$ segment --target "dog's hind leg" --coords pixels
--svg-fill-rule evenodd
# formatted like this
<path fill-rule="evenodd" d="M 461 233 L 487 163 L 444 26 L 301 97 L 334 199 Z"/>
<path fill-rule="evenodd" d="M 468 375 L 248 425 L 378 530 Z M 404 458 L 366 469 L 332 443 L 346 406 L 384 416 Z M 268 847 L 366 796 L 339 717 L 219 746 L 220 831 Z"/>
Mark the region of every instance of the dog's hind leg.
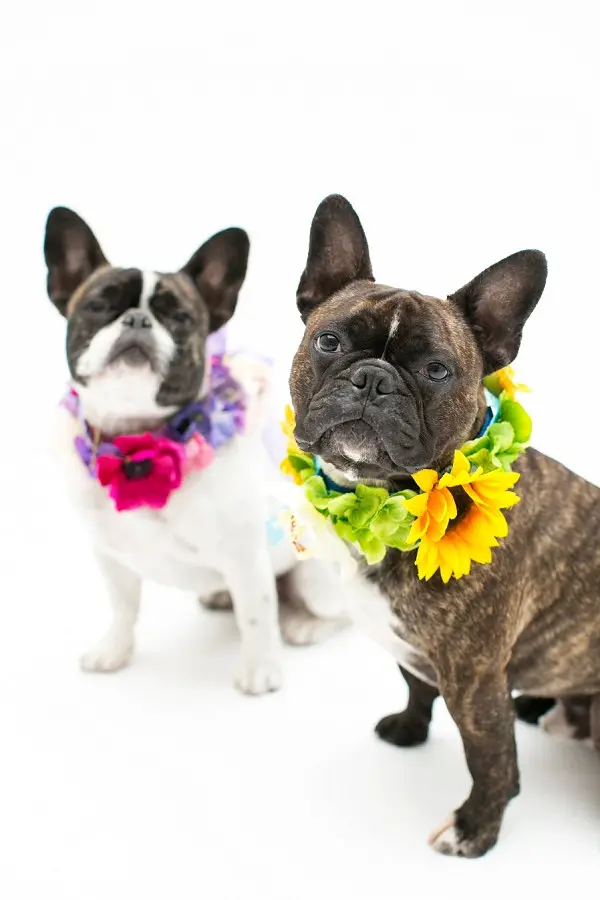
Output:
<path fill-rule="evenodd" d="M 304 564 L 278 577 L 276 581 L 279 603 L 279 617 L 281 630 L 283 638 L 289 645 L 307 645 L 320 643 L 347 627 L 349 623 L 347 619 L 340 615 L 329 616 L 317 614 L 309 608 L 299 571 Z"/>

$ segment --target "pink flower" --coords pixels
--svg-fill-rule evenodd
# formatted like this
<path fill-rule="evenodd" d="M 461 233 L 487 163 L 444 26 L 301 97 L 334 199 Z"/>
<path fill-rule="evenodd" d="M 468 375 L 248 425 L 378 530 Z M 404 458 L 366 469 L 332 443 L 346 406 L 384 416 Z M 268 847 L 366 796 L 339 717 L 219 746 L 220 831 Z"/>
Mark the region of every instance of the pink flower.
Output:
<path fill-rule="evenodd" d="M 184 446 L 166 438 L 156 437 L 148 432 L 144 434 L 116 437 L 113 442 L 121 456 L 101 455 L 96 460 L 98 479 L 103 486 L 110 486 L 110 494 L 118 511 L 130 510 L 146 506 L 158 510 L 165 506 L 172 491 L 181 485 L 185 450 Z"/>
<path fill-rule="evenodd" d="M 215 454 L 212 446 L 199 433 L 195 432 L 186 444 L 186 450 L 184 468 L 184 475 L 192 471 L 205 468 L 212 463 Z"/>

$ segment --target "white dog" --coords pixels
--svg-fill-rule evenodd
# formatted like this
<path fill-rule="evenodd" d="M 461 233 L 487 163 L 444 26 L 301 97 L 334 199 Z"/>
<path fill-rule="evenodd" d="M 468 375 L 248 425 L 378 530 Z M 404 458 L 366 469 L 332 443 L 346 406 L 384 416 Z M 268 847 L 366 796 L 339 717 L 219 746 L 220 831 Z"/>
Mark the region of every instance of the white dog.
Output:
<path fill-rule="evenodd" d="M 279 602 L 283 635 L 291 643 L 310 643 L 325 637 L 342 626 L 328 574 L 311 576 L 312 563 L 298 563 L 288 537 L 277 533 L 275 502 L 269 500 L 266 486 L 275 470 L 261 436 L 261 403 L 265 394 L 264 372 L 242 358 L 233 361 L 236 377 L 214 344 L 214 336 L 232 316 L 247 267 L 249 243 L 246 233 L 234 227 L 216 234 L 198 250 L 180 272 L 169 274 L 110 267 L 92 231 L 75 212 L 59 207 L 48 215 L 45 243 L 49 297 L 67 320 L 67 357 L 73 385 L 61 406 L 60 447 L 77 504 L 86 518 L 112 606 L 113 621 L 103 638 L 81 660 L 85 670 L 106 672 L 118 669 L 130 662 L 143 578 L 197 593 L 209 607 L 225 606 L 232 601 L 241 636 L 242 652 L 237 684 L 244 693 L 257 694 L 277 689 L 281 682 Z M 324 619 L 316 616 L 304 602 L 309 580 L 312 598 Z"/>

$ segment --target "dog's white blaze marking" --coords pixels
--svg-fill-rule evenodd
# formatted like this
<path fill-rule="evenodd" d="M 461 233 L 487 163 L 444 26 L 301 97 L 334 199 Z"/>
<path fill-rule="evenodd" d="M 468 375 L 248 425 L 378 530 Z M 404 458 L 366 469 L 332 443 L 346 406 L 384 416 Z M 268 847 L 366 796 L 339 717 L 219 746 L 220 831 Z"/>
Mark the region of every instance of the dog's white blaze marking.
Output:
<path fill-rule="evenodd" d="M 148 311 L 149 307 L 149 302 L 155 291 L 159 278 L 158 274 L 156 272 L 144 270 L 142 273 L 142 287 L 139 306 L 143 310 Z"/>
<path fill-rule="evenodd" d="M 390 342 L 395 335 L 399 325 L 400 319 L 400 311 L 397 311 L 393 316 L 388 335 L 381 358 L 384 359 Z"/>
<path fill-rule="evenodd" d="M 363 455 L 357 448 L 344 444 L 343 449 L 344 454 L 349 460 L 353 462 L 358 463 L 363 461 Z"/>
<path fill-rule="evenodd" d="M 399 325 L 400 319 L 400 314 L 398 311 L 393 317 L 388 336 L 388 343 L 395 335 L 397 331 Z"/>

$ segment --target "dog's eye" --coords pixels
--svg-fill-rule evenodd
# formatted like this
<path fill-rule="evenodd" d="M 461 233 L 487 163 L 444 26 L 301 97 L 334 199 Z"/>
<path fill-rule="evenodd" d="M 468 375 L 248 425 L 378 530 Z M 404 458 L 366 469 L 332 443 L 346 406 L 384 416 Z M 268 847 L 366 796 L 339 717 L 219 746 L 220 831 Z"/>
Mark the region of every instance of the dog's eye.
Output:
<path fill-rule="evenodd" d="M 95 313 L 101 313 L 107 310 L 109 305 L 104 298 L 100 297 L 96 297 L 98 298 L 93 298 L 87 301 L 86 305 L 86 309 L 90 312 Z"/>
<path fill-rule="evenodd" d="M 192 322 L 192 318 L 190 314 L 183 310 L 180 309 L 173 312 L 172 317 L 178 324 L 188 325 Z"/>
<path fill-rule="evenodd" d="M 423 373 L 426 377 L 435 382 L 443 382 L 449 377 L 449 371 L 441 362 L 434 361 L 425 366 L 423 370 Z"/>
<path fill-rule="evenodd" d="M 318 349 L 326 353 L 335 353 L 341 349 L 340 341 L 334 333 L 325 332 L 318 335 L 315 342 Z"/>

